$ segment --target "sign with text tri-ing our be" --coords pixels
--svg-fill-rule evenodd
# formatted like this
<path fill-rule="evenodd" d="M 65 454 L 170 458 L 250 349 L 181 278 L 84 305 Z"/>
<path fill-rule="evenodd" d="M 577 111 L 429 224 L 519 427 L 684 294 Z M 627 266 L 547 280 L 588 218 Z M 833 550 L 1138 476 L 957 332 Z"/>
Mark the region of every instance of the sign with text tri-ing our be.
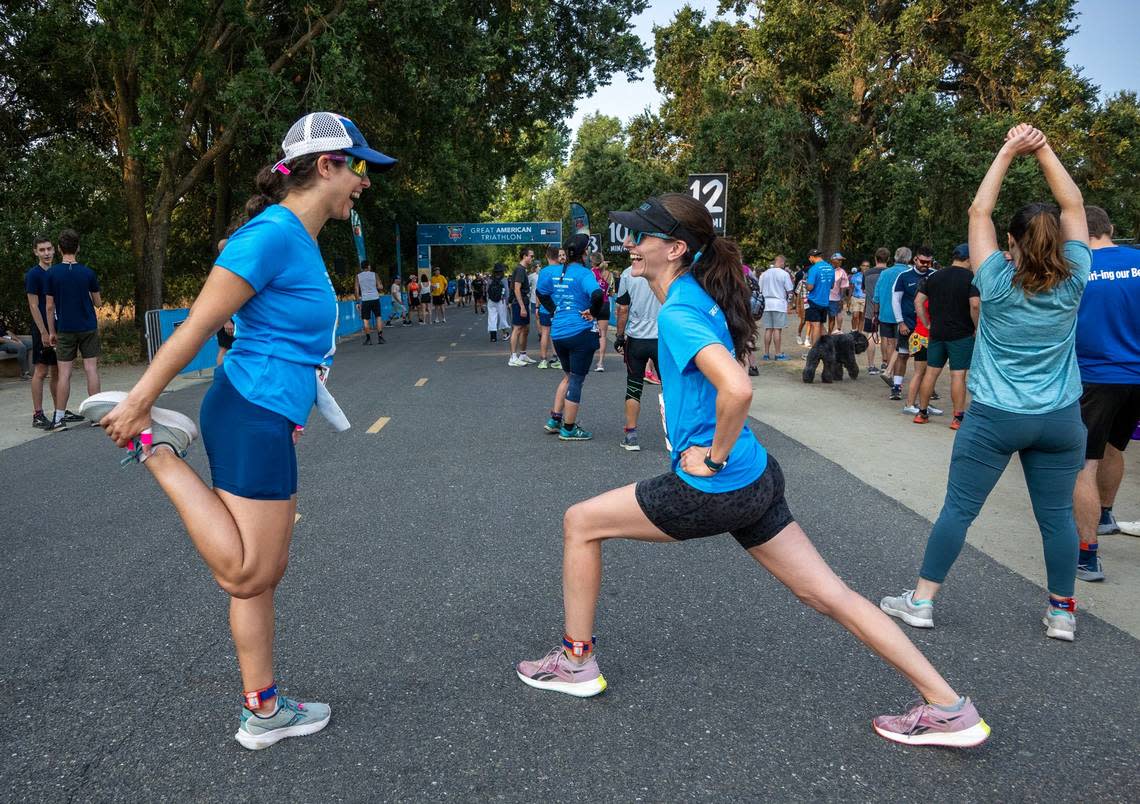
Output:
<path fill-rule="evenodd" d="M 728 173 L 716 173 L 714 174 L 689 174 L 687 187 L 690 195 L 706 206 L 713 220 L 714 229 L 718 235 L 726 235 L 727 202 L 728 194 Z"/>
<path fill-rule="evenodd" d="M 427 246 L 459 246 L 515 244 L 551 244 L 560 245 L 562 240 L 562 222 L 507 222 L 446 224 L 417 224 L 417 244 Z"/>

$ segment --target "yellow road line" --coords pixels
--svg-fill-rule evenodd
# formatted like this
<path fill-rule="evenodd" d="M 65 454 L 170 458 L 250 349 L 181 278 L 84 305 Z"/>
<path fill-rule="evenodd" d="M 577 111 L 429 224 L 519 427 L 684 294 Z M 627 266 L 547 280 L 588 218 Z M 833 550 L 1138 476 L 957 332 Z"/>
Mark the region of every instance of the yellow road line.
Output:
<path fill-rule="evenodd" d="M 415 383 L 415 387 L 421 387 L 427 384 L 429 378 L 421 378 Z"/>
<path fill-rule="evenodd" d="M 372 434 L 378 433 L 390 420 L 390 417 L 386 416 L 381 416 L 368 428 L 367 433 Z"/>

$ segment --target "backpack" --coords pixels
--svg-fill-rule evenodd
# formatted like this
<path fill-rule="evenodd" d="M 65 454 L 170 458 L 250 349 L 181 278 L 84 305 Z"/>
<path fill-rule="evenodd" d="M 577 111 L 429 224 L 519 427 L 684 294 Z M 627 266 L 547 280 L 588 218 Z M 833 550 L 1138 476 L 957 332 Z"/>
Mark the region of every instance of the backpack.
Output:
<path fill-rule="evenodd" d="M 500 302 L 503 298 L 503 282 L 502 278 L 492 278 L 487 291 L 487 295 L 490 301 L 495 302 Z"/>
<path fill-rule="evenodd" d="M 753 318 L 758 319 L 762 317 L 765 309 L 765 299 L 759 283 L 754 274 L 748 273 L 746 278 L 750 291 L 750 307 Z"/>

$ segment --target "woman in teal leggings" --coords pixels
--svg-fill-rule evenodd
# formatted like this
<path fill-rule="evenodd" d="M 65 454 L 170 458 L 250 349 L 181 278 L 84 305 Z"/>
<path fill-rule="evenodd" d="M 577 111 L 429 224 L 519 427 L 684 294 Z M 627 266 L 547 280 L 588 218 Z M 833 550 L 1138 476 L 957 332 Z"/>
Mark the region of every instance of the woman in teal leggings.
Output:
<path fill-rule="evenodd" d="M 1040 131 L 1025 124 L 1012 128 L 981 184 L 969 212 L 969 245 L 974 281 L 981 294 L 981 315 L 969 383 L 974 402 L 955 439 L 944 506 L 930 534 L 916 588 L 896 597 L 882 598 L 881 609 L 915 627 L 933 627 L 933 600 L 964 545 L 966 533 L 1015 452 L 1020 456 L 1035 516 L 1043 538 L 1049 598 L 1044 620 L 1047 637 L 1072 641 L 1076 632 L 1074 589 L 1079 542 L 1072 511 L 1072 490 L 1083 463 L 1085 435 L 1079 408 L 1081 386 L 1074 348 L 1077 312 L 1092 262 L 1082 195 Z M 1006 230 L 1012 262 L 1002 256 L 991 217 L 1003 179 L 1014 157 L 1034 154 L 1058 205 L 1035 203 L 1019 209 Z"/>

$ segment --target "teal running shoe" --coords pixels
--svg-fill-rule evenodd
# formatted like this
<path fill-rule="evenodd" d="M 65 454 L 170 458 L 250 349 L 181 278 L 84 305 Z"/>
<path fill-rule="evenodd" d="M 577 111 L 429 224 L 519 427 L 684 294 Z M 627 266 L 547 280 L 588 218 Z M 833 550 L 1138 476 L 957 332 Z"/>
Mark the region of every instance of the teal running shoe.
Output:
<path fill-rule="evenodd" d="M 583 441 L 592 439 L 592 433 L 583 429 L 575 423 L 572 429 L 566 429 L 564 424 L 559 431 L 559 440 L 566 441 Z"/>
<path fill-rule="evenodd" d="M 256 750 L 264 749 L 285 738 L 313 734 L 325 728 L 331 718 L 331 709 L 327 704 L 311 702 L 302 703 L 278 694 L 277 698 L 278 706 L 277 711 L 270 717 L 260 717 L 243 706 L 240 717 L 241 721 L 239 729 L 234 735 L 236 740 L 247 749 Z"/>
<path fill-rule="evenodd" d="M 559 433 L 561 429 L 561 421 L 550 417 L 544 425 L 544 430 L 549 434 Z"/>

